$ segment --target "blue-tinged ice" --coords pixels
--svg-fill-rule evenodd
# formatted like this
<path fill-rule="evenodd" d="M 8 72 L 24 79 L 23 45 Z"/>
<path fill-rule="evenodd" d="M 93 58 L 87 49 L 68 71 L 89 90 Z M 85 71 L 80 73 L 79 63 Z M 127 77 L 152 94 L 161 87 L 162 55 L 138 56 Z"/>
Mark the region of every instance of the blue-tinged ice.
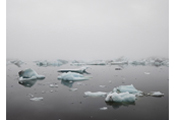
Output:
<path fill-rule="evenodd" d="M 105 92 L 100 92 L 102 91 L 95 92 L 88 91 L 84 92 L 85 95 L 91 97 L 104 97 L 108 94 Z"/>
<path fill-rule="evenodd" d="M 62 80 L 75 81 L 87 80 L 91 77 L 85 76 L 83 75 L 78 73 L 72 72 L 68 72 L 66 73 L 61 74 L 63 75 L 58 76 L 58 79 Z"/>
<path fill-rule="evenodd" d="M 138 90 L 132 85 L 133 84 L 129 85 L 122 85 L 116 88 L 117 91 L 123 93 L 124 92 L 128 92 L 132 94 L 141 94 L 143 92 Z"/>
<path fill-rule="evenodd" d="M 19 77 L 19 82 L 20 84 L 24 84 L 26 87 L 30 87 L 35 83 L 37 79 L 43 79 L 46 77 L 43 75 L 39 75 L 33 70 L 29 68 L 24 70 L 23 70 L 18 73 L 20 78 Z"/>
<path fill-rule="evenodd" d="M 133 94 L 131 94 L 128 92 L 121 93 L 113 92 L 114 93 L 109 93 L 105 99 L 106 102 L 113 102 L 126 103 L 130 103 L 135 102 L 136 98 L 137 97 Z"/>

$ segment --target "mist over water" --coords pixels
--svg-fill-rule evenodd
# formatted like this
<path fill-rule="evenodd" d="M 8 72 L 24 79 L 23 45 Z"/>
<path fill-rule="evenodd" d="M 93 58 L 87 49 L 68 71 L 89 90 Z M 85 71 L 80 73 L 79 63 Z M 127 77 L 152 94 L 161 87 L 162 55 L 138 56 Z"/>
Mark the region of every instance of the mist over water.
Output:
<path fill-rule="evenodd" d="M 31 1 L 23 0 L 7 0 L 7 58 L 15 58 L 28 60 L 45 59 L 55 59 L 59 58 L 64 59 L 91 59 L 89 60 L 98 59 L 111 59 L 122 56 L 125 56 L 132 59 L 139 59 L 153 56 L 168 57 L 168 1 L 160 0 L 147 0 L 149 1 L 141 0 L 129 0 L 125 1 L 113 0 L 108 1 L 104 0 L 99 1 L 95 0 L 91 1 L 79 1 L 81 0 L 70 1 L 52 0 L 54 1 L 44 0 L 29 0 Z"/>

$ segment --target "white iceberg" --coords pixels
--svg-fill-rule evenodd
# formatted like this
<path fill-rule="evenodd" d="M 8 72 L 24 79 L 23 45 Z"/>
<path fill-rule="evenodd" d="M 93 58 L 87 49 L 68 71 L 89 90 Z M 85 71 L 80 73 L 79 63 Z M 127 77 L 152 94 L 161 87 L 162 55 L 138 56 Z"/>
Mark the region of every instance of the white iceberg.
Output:
<path fill-rule="evenodd" d="M 100 108 L 100 110 L 107 110 L 109 108 L 105 107 L 101 107 L 103 108 Z"/>
<path fill-rule="evenodd" d="M 90 67 L 84 66 L 86 67 L 82 67 L 78 69 L 61 69 L 57 71 L 60 72 L 75 72 L 83 74 L 81 73 L 87 73 L 86 70 L 86 69 Z"/>
<path fill-rule="evenodd" d="M 72 72 L 66 72 L 68 73 L 64 73 L 60 76 L 58 76 L 58 79 L 62 80 L 75 81 L 87 80 L 91 77 L 85 76 L 83 75 L 78 73 Z"/>
<path fill-rule="evenodd" d="M 102 91 L 95 92 L 88 91 L 84 92 L 85 95 L 91 97 L 104 97 L 108 94 L 105 92 L 100 92 Z"/>
<path fill-rule="evenodd" d="M 162 93 L 159 91 L 156 91 L 148 93 L 148 95 L 155 97 L 160 97 L 164 96 L 164 93 Z"/>
<path fill-rule="evenodd" d="M 19 79 L 19 83 L 23 83 L 28 82 L 31 80 L 43 79 L 46 77 L 43 75 L 39 75 L 33 70 L 29 68 L 30 69 L 27 69 L 23 70 L 18 73 L 20 78 Z"/>
<path fill-rule="evenodd" d="M 137 97 L 133 94 L 131 94 L 128 92 L 121 93 L 113 92 L 114 93 L 109 93 L 105 99 L 106 102 L 113 102 L 126 103 L 130 103 L 135 102 L 136 98 Z"/>
<path fill-rule="evenodd" d="M 30 98 L 31 101 L 42 101 L 43 99 L 43 97 L 33 97 L 35 98 Z"/>

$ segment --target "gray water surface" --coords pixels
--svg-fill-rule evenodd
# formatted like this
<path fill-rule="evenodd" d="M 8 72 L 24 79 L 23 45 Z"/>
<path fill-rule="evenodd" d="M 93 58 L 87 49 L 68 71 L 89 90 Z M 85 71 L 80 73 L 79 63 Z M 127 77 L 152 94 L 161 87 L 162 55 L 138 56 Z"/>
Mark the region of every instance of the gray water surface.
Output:
<path fill-rule="evenodd" d="M 57 67 L 50 66 L 46 67 L 41 67 L 37 66 L 32 62 L 28 62 L 20 67 L 13 65 L 7 65 L 7 82 L 6 86 L 7 94 L 7 119 L 10 120 L 60 120 L 87 120 L 91 119 L 98 120 L 168 120 L 169 118 L 169 68 L 164 66 L 165 67 L 143 66 L 128 66 L 121 70 L 115 70 L 116 66 L 104 65 L 106 66 L 89 66 L 92 67 L 86 70 L 92 74 L 83 74 L 88 76 L 92 76 L 92 78 L 88 80 L 71 83 L 65 82 L 57 79 L 58 75 L 62 74 L 57 72 L 58 69 L 75 68 L 79 68 L 76 66 L 71 66 L 68 64 Z M 157 98 L 148 96 L 140 97 L 136 100 L 135 104 L 126 105 L 112 104 L 107 104 L 104 97 L 93 98 L 84 96 L 84 92 L 88 91 L 97 92 L 97 91 L 108 92 L 112 91 L 114 87 L 121 85 L 128 85 L 133 84 L 137 89 L 147 93 L 151 91 L 160 91 L 164 93 L 164 97 Z M 25 86 L 18 83 L 18 72 L 22 70 L 26 68 L 32 68 L 39 74 L 47 76 L 45 79 L 35 81 L 30 85 Z M 31 101 L 30 98 L 33 94 L 34 97 L 43 97 L 43 100 L 39 101 Z M 103 107 L 107 107 L 107 110 L 99 110 Z M 77 90 L 75 91 L 70 90 L 70 88 L 77 88 Z M 50 86 L 50 84 L 57 85 L 54 87 Z M 143 72 L 148 72 L 151 74 L 146 74 Z M 103 87 L 99 86 L 102 85 Z"/>

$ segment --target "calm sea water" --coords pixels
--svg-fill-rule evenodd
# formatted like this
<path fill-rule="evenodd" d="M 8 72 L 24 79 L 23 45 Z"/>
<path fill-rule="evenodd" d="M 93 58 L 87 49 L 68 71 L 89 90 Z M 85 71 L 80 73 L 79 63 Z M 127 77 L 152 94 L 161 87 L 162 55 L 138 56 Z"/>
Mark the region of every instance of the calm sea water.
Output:
<path fill-rule="evenodd" d="M 67 83 L 63 81 L 58 80 L 57 78 L 61 73 L 56 72 L 58 69 L 69 68 L 79 68 L 76 66 L 71 66 L 68 64 L 57 67 L 50 66 L 48 67 L 41 67 L 37 66 L 32 62 L 27 62 L 27 64 L 20 67 L 13 65 L 7 65 L 7 82 L 6 86 L 7 94 L 6 92 L 7 104 L 7 120 L 73 120 L 87 120 L 91 119 L 98 120 L 168 120 L 169 118 L 169 67 L 138 66 L 128 66 L 121 70 L 115 70 L 116 66 L 115 65 L 111 66 L 108 65 L 104 66 L 91 66 L 87 71 L 92 74 L 88 74 L 87 76 L 92 76 L 92 78 L 88 80 L 71 83 Z M 109 104 L 105 103 L 105 98 L 103 97 L 94 98 L 85 96 L 83 92 L 90 91 L 95 92 L 99 91 L 108 92 L 112 91 L 114 87 L 121 85 L 128 85 L 133 84 L 137 89 L 147 93 L 151 91 L 160 91 L 164 93 L 164 97 L 156 98 L 158 97 L 140 97 L 136 100 L 135 104 L 129 105 L 125 105 Z M 47 76 L 44 80 L 38 80 L 33 82 L 33 86 L 27 87 L 18 83 L 18 72 L 22 70 L 26 68 L 32 68 L 39 74 Z M 45 98 L 41 101 L 31 101 L 30 98 L 31 94 L 35 97 L 42 97 Z M 70 88 L 77 88 L 77 91 L 71 91 Z M 55 87 L 51 87 L 50 84 L 54 84 L 59 85 Z M 99 110 L 103 107 L 107 107 L 107 110 Z M 146 74 L 143 72 L 148 72 L 151 74 Z M 99 86 L 101 85 L 106 85 L 103 87 Z"/>

